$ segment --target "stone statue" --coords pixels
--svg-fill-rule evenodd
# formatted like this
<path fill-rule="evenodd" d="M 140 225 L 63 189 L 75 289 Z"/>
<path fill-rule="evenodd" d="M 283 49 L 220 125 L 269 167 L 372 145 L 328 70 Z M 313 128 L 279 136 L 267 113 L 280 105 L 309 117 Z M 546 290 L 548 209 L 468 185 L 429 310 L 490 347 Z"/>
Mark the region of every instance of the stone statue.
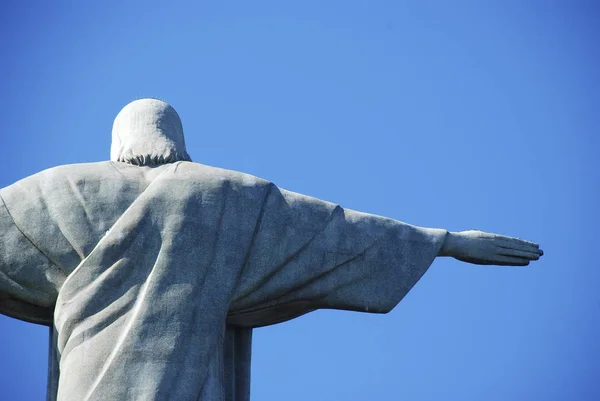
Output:
<path fill-rule="evenodd" d="M 253 328 L 279 323 L 322 308 L 387 314 L 412 288 L 437 256 L 450 256 L 468 263 L 523 266 L 543 255 L 537 244 L 514 238 L 477 231 L 454 232 L 413 226 L 391 219 L 341 208 L 337 205 L 288 191 L 255 176 L 193 163 L 187 153 L 180 118 L 169 104 L 153 99 L 141 99 L 128 104 L 115 118 L 112 135 L 111 161 L 61 166 L 45 170 L 0 190 L 0 312 L 22 320 L 50 326 L 50 357 L 48 399 L 64 401 L 109 400 L 210 400 L 245 401 L 249 400 L 251 339 Z"/>

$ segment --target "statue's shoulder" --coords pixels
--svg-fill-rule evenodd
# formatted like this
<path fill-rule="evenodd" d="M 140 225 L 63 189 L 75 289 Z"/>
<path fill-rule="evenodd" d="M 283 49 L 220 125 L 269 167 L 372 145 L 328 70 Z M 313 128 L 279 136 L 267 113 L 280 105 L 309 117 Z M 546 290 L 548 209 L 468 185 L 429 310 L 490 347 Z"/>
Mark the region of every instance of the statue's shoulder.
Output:
<path fill-rule="evenodd" d="M 40 185 L 54 183 L 58 183 L 62 181 L 69 181 L 74 182 L 89 179 L 94 176 L 101 178 L 117 173 L 109 162 L 96 162 L 94 163 L 83 163 L 63 165 L 52 167 L 41 171 L 18 181 L 12 185 L 25 186 Z"/>
<path fill-rule="evenodd" d="M 100 162 L 63 165 L 50 168 L 16 182 L 18 187 L 30 187 L 34 186 L 53 187 L 109 179 L 129 181 L 142 181 L 166 180 L 175 185 L 179 182 L 186 187 L 193 187 L 200 190 L 216 189 L 225 185 L 238 189 L 255 189 L 259 190 L 273 185 L 268 181 L 253 175 L 231 170 L 215 167 L 193 162 L 179 162 L 153 167 L 141 167 L 117 162 L 106 161 Z M 172 188 L 170 185 L 164 188 Z"/>
<path fill-rule="evenodd" d="M 177 162 L 173 169 L 174 174 L 181 178 L 200 180 L 203 182 L 211 182 L 231 185 L 235 187 L 267 187 L 273 185 L 270 181 L 245 173 L 207 165 L 194 162 Z"/>

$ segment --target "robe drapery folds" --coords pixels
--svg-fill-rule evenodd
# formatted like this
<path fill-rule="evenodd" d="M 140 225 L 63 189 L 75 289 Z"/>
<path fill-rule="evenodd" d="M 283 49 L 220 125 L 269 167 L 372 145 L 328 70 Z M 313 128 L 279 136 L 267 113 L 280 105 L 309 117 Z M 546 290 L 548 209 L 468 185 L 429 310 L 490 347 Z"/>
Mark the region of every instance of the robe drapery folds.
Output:
<path fill-rule="evenodd" d="M 141 167 L 115 162 L 60 166 L 32 176 L 0 190 L 0 312 L 27 321 L 51 325 L 52 336 L 48 399 L 69 400 L 208 400 L 245 401 L 249 400 L 251 328 L 279 323 L 321 308 L 383 313 L 390 311 L 422 276 L 437 255 L 447 231 L 420 228 L 386 218 L 345 209 L 327 202 L 281 189 L 269 182 L 249 175 L 187 162 L 179 162 L 156 167 Z"/>

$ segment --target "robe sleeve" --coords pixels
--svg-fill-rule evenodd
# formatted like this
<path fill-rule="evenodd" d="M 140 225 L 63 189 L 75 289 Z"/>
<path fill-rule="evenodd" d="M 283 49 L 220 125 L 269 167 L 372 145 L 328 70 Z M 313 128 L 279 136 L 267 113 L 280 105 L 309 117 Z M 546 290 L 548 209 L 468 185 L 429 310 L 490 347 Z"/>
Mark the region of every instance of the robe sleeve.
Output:
<path fill-rule="evenodd" d="M 386 313 L 394 308 L 423 275 L 438 254 L 447 234 L 446 230 L 421 228 L 387 218 L 342 208 L 333 204 L 272 186 L 265 200 L 231 306 L 228 323 L 246 327 L 256 327 L 278 323 L 318 309 L 336 309 L 377 313 Z"/>
<path fill-rule="evenodd" d="M 16 225 L 2 196 L 7 191 L 16 191 L 17 189 L 9 187 L 0 191 L 0 313 L 22 320 L 40 324 L 48 325 L 52 323 L 53 308 L 57 295 L 60 283 L 64 280 L 64 276 L 59 270 Z M 35 214 L 26 217 L 31 219 L 35 219 Z"/>

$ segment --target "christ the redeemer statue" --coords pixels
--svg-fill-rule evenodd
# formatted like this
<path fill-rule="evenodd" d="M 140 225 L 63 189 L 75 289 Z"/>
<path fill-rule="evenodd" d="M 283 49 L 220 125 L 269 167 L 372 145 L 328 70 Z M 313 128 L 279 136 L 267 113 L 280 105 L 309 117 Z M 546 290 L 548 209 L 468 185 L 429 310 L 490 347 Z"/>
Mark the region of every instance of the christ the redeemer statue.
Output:
<path fill-rule="evenodd" d="M 112 134 L 111 161 L 61 166 L 45 170 L 0 190 L 0 312 L 18 319 L 50 326 L 51 336 L 48 399 L 63 401 L 111 400 L 242 401 L 249 400 L 251 339 L 252 328 L 280 323 L 318 309 L 337 309 L 376 313 L 388 313 L 416 283 L 437 256 L 450 256 L 469 263 L 524 266 L 543 255 L 537 244 L 509 237 L 476 231 L 454 232 L 413 226 L 391 219 L 346 209 L 331 203 L 288 191 L 257 177 L 191 162 L 186 150 L 180 118 L 171 106 L 154 98 L 131 102 L 116 116 Z"/>

